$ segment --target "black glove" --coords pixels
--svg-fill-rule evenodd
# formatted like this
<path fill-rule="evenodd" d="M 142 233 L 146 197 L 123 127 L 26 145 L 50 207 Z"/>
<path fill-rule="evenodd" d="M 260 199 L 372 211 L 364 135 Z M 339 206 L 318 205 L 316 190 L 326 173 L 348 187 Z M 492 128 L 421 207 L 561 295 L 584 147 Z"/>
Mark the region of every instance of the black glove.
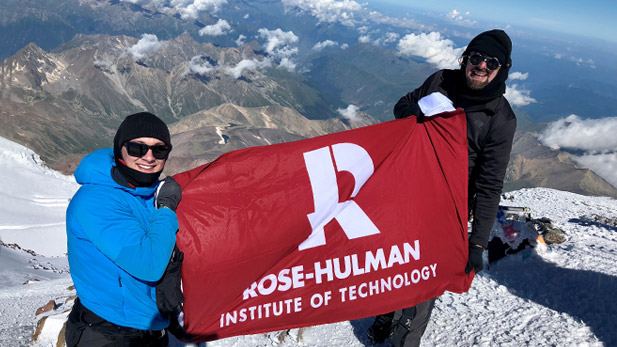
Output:
<path fill-rule="evenodd" d="M 476 274 L 483 270 L 483 259 L 482 254 L 483 256 L 484 249 L 475 245 L 469 245 L 469 255 L 467 265 L 465 269 L 465 274 L 469 274 L 473 268 Z"/>
<path fill-rule="evenodd" d="M 418 121 L 419 121 L 423 118 L 424 114 L 421 109 L 419 105 L 414 103 L 409 103 L 405 108 L 398 116 L 395 114 L 395 119 L 407 118 L 415 115 Z"/>
<path fill-rule="evenodd" d="M 174 211 L 176 210 L 179 203 L 182 197 L 182 193 L 180 185 L 172 177 L 167 176 L 161 183 L 157 190 L 155 204 L 157 208 L 166 207 Z"/>
<path fill-rule="evenodd" d="M 162 316 L 170 320 L 170 324 L 167 329 L 177 338 L 183 341 L 188 342 L 192 340 L 192 336 L 187 333 L 178 321 L 178 315 L 182 312 L 183 308 L 184 297 L 181 288 L 181 269 L 184 255 L 175 244 L 169 263 L 165 272 L 156 285 L 156 301 L 157 307 Z"/>

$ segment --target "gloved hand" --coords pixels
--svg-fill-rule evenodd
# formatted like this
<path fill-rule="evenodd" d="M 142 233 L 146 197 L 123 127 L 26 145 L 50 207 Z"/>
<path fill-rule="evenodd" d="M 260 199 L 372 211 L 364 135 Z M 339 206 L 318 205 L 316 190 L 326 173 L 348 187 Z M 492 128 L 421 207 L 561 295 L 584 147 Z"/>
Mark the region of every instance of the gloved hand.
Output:
<path fill-rule="evenodd" d="M 483 259 L 482 254 L 483 256 L 484 249 L 475 245 L 469 244 L 469 253 L 467 265 L 465 269 L 465 274 L 469 274 L 473 268 L 476 274 L 483 270 Z"/>
<path fill-rule="evenodd" d="M 155 201 L 155 205 L 157 208 L 166 207 L 174 211 L 176 211 L 178 205 L 182 197 L 182 193 L 180 185 L 175 181 L 176 180 L 169 176 L 162 181 L 157 189 Z"/>

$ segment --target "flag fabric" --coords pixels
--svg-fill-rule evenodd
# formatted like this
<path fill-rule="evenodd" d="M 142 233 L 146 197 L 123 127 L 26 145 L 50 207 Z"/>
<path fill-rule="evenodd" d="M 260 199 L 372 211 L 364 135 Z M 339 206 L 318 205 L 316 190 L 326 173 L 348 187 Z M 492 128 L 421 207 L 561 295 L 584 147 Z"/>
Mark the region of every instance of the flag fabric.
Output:
<path fill-rule="evenodd" d="M 199 341 L 363 318 L 411 306 L 449 291 L 461 293 L 469 289 L 473 276 L 464 273 L 467 257 L 467 149 L 465 113 L 458 109 L 417 122 L 415 116 L 342 132 L 288 143 L 244 149 L 228 153 L 208 164 L 173 176 L 183 188 L 183 198 L 177 210 L 180 227 L 177 237 L 177 245 L 184 253 L 182 277 L 185 329 Z"/>

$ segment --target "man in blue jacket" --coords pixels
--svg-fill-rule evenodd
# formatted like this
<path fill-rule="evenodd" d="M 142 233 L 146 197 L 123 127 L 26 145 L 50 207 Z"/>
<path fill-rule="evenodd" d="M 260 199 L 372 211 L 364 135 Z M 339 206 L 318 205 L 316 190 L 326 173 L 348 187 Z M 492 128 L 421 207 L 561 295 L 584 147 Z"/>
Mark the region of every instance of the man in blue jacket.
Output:
<path fill-rule="evenodd" d="M 170 176 L 162 182 L 158 180 L 171 149 L 170 133 L 165 123 L 153 114 L 143 112 L 128 116 L 121 124 L 114 138 L 114 148 L 102 149 L 94 152 L 84 158 L 75 172 L 75 178 L 81 186 L 71 201 L 66 214 L 68 258 L 72 277 L 78 297 L 68 318 L 66 329 L 67 346 L 167 346 L 169 342 L 165 329 L 170 323 L 157 309 L 155 290 L 157 281 L 161 278 L 167 266 L 174 248 L 178 223 L 175 211 L 181 198 L 180 186 Z"/>

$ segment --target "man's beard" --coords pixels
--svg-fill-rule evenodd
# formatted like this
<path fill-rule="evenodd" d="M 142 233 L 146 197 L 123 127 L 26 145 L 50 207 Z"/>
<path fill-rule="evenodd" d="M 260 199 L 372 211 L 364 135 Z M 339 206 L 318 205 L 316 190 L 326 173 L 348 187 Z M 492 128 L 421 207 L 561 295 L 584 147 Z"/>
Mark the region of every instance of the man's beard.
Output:
<path fill-rule="evenodd" d="M 466 79 L 466 83 L 468 87 L 469 88 L 473 90 L 481 90 L 485 87 L 490 83 L 488 77 L 487 78 L 482 80 L 478 80 L 473 78 L 467 74 L 465 75 Z M 489 71 L 483 71 L 487 73 L 487 77 L 488 76 L 492 73 Z M 472 74 L 474 70 L 471 70 Z"/>

